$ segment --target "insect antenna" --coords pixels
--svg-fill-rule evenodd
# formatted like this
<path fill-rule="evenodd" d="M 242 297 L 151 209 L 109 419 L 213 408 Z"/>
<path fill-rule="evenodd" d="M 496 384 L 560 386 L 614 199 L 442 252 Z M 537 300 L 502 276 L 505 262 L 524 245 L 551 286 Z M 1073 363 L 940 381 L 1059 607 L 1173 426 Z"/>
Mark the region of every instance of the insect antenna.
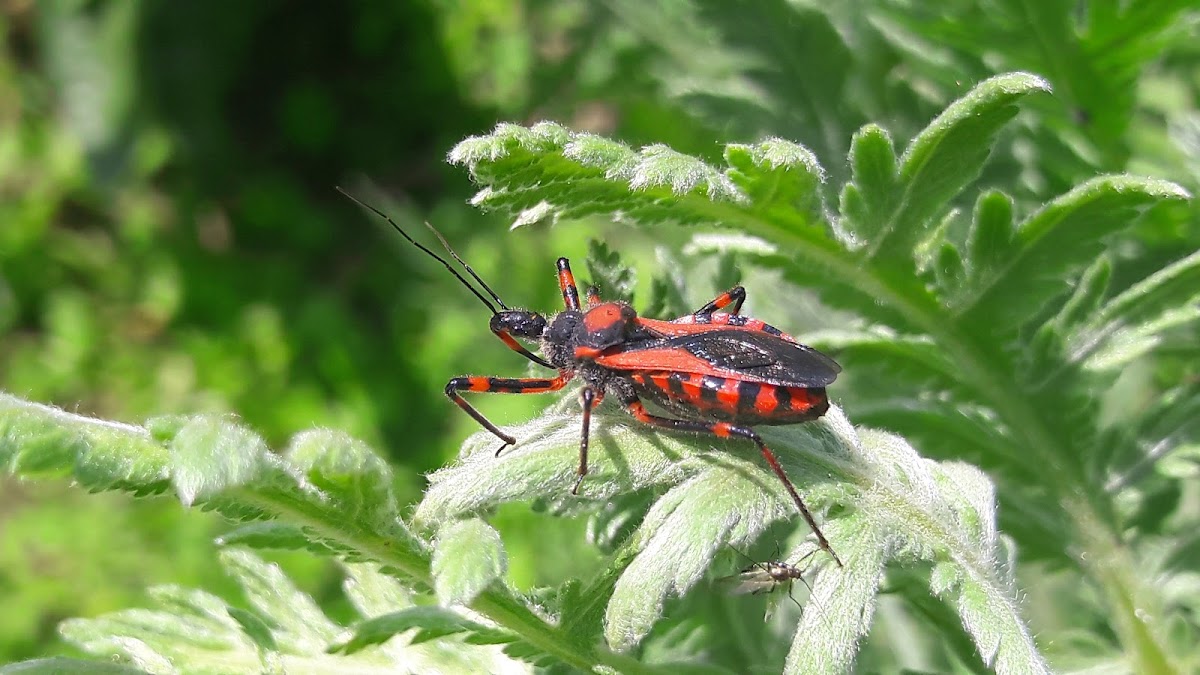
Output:
<path fill-rule="evenodd" d="M 371 211 L 385 220 L 410 243 L 439 262 L 480 300 L 493 314 L 499 313 L 494 305 L 486 298 L 472 285 L 447 261 L 419 242 L 415 240 L 390 217 L 377 208 L 366 203 L 355 197 L 339 186 L 335 186 L 339 192 L 357 204 Z M 490 288 L 486 286 L 476 274 L 467 267 L 470 273 L 505 310 L 509 309 Z M 464 263 L 451 251 L 455 259 L 466 267 Z M 440 238 L 445 246 L 445 240 L 438 234 L 439 240 Z"/>
<path fill-rule="evenodd" d="M 500 298 L 458 254 L 454 251 L 441 233 L 428 222 L 424 224 L 434 233 L 445 249 L 483 288 L 496 302 L 504 310 L 510 309 Z"/>

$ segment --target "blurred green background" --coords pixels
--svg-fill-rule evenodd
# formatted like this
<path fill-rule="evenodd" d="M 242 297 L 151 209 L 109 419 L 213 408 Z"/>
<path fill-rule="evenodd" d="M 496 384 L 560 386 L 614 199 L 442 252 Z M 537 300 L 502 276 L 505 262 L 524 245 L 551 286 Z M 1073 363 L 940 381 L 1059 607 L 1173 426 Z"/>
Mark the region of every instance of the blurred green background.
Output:
<path fill-rule="evenodd" d="M 1131 48 L 1120 50 L 1077 33 L 1047 49 L 1027 25 L 1070 34 L 1076 5 L 1050 2 L 1026 17 L 954 1 L 934 13 L 883 0 L 867 3 L 665 3 L 523 0 L 306 3 L 183 0 L 166 3 L 7 0 L 0 10 L 0 390 L 103 418 L 139 422 L 154 414 L 233 412 L 279 447 L 299 429 L 328 425 L 361 437 L 393 459 L 401 498 L 416 501 L 426 473 L 448 461 L 475 425 L 441 396 L 446 379 L 464 373 L 522 375 L 526 366 L 486 331 L 487 313 L 443 271 L 332 189 L 339 184 L 380 206 L 420 237 L 423 219 L 434 223 L 511 304 L 554 310 L 553 259 L 561 254 L 583 261 L 589 238 L 603 239 L 649 278 L 657 246 L 680 250 L 688 233 L 668 230 L 649 233 L 597 222 L 518 228 L 470 208 L 469 177 L 443 160 L 455 142 L 505 121 L 553 120 L 639 145 L 658 142 L 716 160 L 722 143 L 777 135 L 807 144 L 838 179 L 854 129 L 876 120 L 904 141 L 980 78 L 1022 68 L 1048 77 L 1057 94 L 1037 101 L 1002 143 L 981 183 L 1014 192 L 1020 204 L 1036 204 L 1101 171 L 1137 171 L 1200 187 L 1200 42 L 1187 3 L 1155 3 L 1128 25 Z M 84 495 L 66 485 L 0 480 L 0 663 L 61 650 L 53 629 L 60 619 L 139 605 L 147 585 L 169 582 L 234 593 L 211 561 L 220 521 L 155 501 Z M 582 523 L 506 507 L 497 515 L 520 586 L 587 574 L 599 559 L 583 542 Z M 1146 262 L 1171 260 L 1200 242 L 1194 215 L 1149 220 L 1138 231 Z M 279 556 L 307 589 L 335 604 L 340 576 L 330 565 L 300 556 Z M 689 305 L 706 301 L 738 273 L 696 254 Z M 840 320 L 755 297 L 755 279 L 747 279 L 754 308 L 799 314 L 774 322 L 800 334 Z M 541 397 L 495 397 L 479 405 L 501 423 L 522 420 L 549 400 Z M 1038 621 L 1070 623 L 1044 607 Z M 853 401 L 852 382 L 838 394 Z"/>

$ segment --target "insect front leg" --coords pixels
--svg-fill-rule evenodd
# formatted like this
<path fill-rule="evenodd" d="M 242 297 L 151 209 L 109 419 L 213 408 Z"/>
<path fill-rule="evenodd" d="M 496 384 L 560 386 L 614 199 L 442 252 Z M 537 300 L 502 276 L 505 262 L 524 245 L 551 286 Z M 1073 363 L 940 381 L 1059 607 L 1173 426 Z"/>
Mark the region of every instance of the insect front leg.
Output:
<path fill-rule="evenodd" d="M 581 483 L 584 477 L 588 472 L 588 454 L 590 430 L 590 422 L 592 410 L 602 402 L 605 392 L 586 386 L 581 393 L 582 413 L 582 428 L 577 479 L 571 491 L 573 495 L 577 495 Z"/>
<path fill-rule="evenodd" d="M 647 412 L 639 399 L 632 397 L 624 402 L 629 413 L 636 419 L 644 423 L 673 430 L 694 433 L 711 434 L 722 438 L 737 437 L 753 441 L 759 447 L 761 454 L 783 484 L 810 528 L 816 536 L 820 548 L 828 553 L 841 568 L 843 564 L 830 545 L 774 454 L 759 435 L 751 429 L 724 422 L 710 422 L 694 420 L 681 420 L 652 415 Z"/>
<path fill-rule="evenodd" d="M 517 341 L 507 330 L 493 330 L 493 332 L 508 347 L 533 362 L 548 368 L 556 368 L 552 364 L 531 352 Z"/>
<path fill-rule="evenodd" d="M 694 312 L 692 316 L 707 314 L 711 314 L 720 310 L 732 304 L 732 309 L 726 313 L 736 315 L 740 312 L 742 305 L 746 298 L 746 293 L 745 288 L 739 285 L 734 287 L 723 293 L 707 304 Z"/>
<path fill-rule="evenodd" d="M 564 257 L 558 259 L 556 265 L 558 272 L 558 279 L 565 306 L 567 310 L 580 310 L 580 305 L 579 294 L 570 267 L 568 259 Z"/>
<path fill-rule="evenodd" d="M 488 431 L 504 442 L 496 452 L 497 457 L 506 447 L 516 444 L 516 439 L 500 430 L 483 415 L 463 399 L 460 393 L 465 391 L 476 392 L 526 394 L 550 392 L 562 389 L 571 378 L 569 373 L 562 373 L 554 378 L 505 378 L 468 376 L 452 378 L 446 385 L 445 392 L 450 399 Z"/>

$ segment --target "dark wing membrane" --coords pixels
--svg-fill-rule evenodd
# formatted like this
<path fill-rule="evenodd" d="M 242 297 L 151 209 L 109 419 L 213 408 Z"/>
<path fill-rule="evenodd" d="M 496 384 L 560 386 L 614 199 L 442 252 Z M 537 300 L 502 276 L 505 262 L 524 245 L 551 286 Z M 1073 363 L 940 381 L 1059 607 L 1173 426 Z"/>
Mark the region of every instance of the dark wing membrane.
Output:
<path fill-rule="evenodd" d="M 629 343 L 623 350 L 595 359 L 599 365 L 620 370 L 671 370 L 740 378 L 786 387 L 823 387 L 833 382 L 841 369 L 837 363 L 814 349 L 765 333 L 741 330 L 715 330 L 651 341 Z"/>
<path fill-rule="evenodd" d="M 836 362 L 814 349 L 765 333 L 731 330 L 700 333 L 667 340 L 708 362 L 718 369 L 732 371 L 781 386 L 823 387 L 833 382 L 841 369 Z"/>

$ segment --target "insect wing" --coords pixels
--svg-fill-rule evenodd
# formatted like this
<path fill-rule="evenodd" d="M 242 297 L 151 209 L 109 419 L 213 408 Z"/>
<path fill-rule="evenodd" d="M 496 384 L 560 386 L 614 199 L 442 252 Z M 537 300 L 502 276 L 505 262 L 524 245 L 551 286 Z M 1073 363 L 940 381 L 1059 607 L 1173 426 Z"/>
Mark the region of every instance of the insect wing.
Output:
<path fill-rule="evenodd" d="M 767 573 L 760 569 L 753 568 L 737 574 L 719 578 L 717 582 L 725 592 L 731 595 L 740 595 L 770 592 L 778 583 Z"/>
<path fill-rule="evenodd" d="M 596 364 L 617 370 L 667 370 L 715 375 L 788 387 L 823 387 L 833 382 L 841 369 L 836 362 L 812 348 L 785 340 L 772 334 L 733 329 L 714 329 L 708 331 L 663 339 L 634 342 L 615 352 L 598 357 Z"/>

